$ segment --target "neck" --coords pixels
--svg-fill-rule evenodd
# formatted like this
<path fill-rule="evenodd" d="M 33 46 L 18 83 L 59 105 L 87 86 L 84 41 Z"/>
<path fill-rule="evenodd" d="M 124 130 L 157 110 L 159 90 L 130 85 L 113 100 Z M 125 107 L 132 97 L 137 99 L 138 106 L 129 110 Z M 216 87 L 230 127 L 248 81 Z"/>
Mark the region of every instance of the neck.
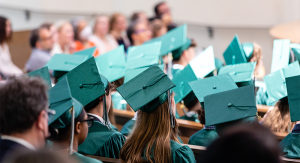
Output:
<path fill-rule="evenodd" d="M 117 30 L 113 30 L 110 32 L 111 34 L 112 35 L 116 38 L 121 38 L 122 36 L 122 31 Z"/>
<path fill-rule="evenodd" d="M 69 153 L 70 142 L 69 138 L 68 140 L 60 141 L 54 141 L 53 144 L 53 149 L 51 149 L 55 152 L 56 150 L 57 152 L 59 151 Z M 73 146 L 73 150 L 77 152 L 78 150 L 78 140 L 76 136 L 74 136 Z"/>
<path fill-rule="evenodd" d="M 17 138 L 22 139 L 29 143 L 30 144 L 36 149 L 40 149 L 43 145 L 39 140 L 40 140 L 37 135 L 37 133 L 35 133 L 31 128 L 30 130 L 23 133 L 17 133 L 9 135 L 7 136 L 11 136 Z"/>
<path fill-rule="evenodd" d="M 60 41 L 59 40 L 59 44 L 62 50 L 65 51 L 65 48 L 67 44 Z"/>
<path fill-rule="evenodd" d="M 96 36 L 103 40 L 107 39 L 106 38 L 105 36 L 107 35 L 103 35 L 100 33 L 95 33 Z"/>
<path fill-rule="evenodd" d="M 188 62 L 186 62 L 182 59 L 177 60 L 179 61 L 173 61 L 173 64 L 177 64 L 181 65 L 185 67 L 188 65 Z"/>
<path fill-rule="evenodd" d="M 142 45 L 142 43 L 138 42 L 134 42 L 133 46 L 134 45 L 135 46 Z"/>
<path fill-rule="evenodd" d="M 89 111 L 88 113 L 94 114 L 99 116 L 102 117 L 103 117 L 103 101 L 100 101 L 98 105 L 94 108 Z"/>

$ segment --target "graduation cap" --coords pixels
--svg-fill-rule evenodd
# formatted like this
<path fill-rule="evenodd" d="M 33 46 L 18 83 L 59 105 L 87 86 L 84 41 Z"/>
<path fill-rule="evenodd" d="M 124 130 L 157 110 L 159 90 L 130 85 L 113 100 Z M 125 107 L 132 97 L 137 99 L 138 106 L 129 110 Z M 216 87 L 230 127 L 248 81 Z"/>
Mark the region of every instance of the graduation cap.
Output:
<path fill-rule="evenodd" d="M 40 69 L 27 73 L 28 76 L 33 76 L 31 77 L 37 76 L 41 78 L 45 81 L 48 86 L 49 89 L 52 87 L 51 82 L 49 71 L 47 66 L 45 67 L 44 67 Z"/>
<path fill-rule="evenodd" d="M 88 58 L 92 57 L 96 49 L 96 46 L 93 47 L 79 51 L 74 53 L 73 55 L 83 55 L 88 57 Z"/>
<path fill-rule="evenodd" d="M 77 118 L 81 113 L 83 109 L 83 105 L 75 99 L 72 97 L 68 82 L 67 77 L 65 77 L 57 83 L 53 88 L 49 90 L 49 98 L 50 104 L 49 108 L 55 111 L 56 113 L 49 121 L 49 126 L 55 129 L 59 129 L 64 128 L 71 124 L 72 131 L 71 136 L 70 147 L 69 151 L 71 155 L 72 154 L 74 133 L 73 131 L 75 118 Z"/>
<path fill-rule="evenodd" d="M 246 63 L 247 61 L 243 50 L 239 40 L 238 35 L 237 36 L 236 34 L 234 38 L 226 50 L 223 54 L 226 64 L 228 65 L 242 63 Z"/>
<path fill-rule="evenodd" d="M 300 75 L 300 69 L 299 64 L 297 61 L 293 63 L 282 69 L 267 75 L 263 78 L 265 83 L 266 83 L 267 92 L 269 96 L 270 103 L 273 103 L 287 96 L 286 80 L 284 79 L 286 78 L 294 76 Z"/>
<path fill-rule="evenodd" d="M 299 108 L 300 104 L 300 94 L 299 90 L 300 86 L 300 76 L 294 76 L 292 77 L 287 77 L 286 79 L 286 83 L 287 91 L 288 101 L 290 113 L 291 121 L 293 122 L 300 121 L 300 112 Z"/>
<path fill-rule="evenodd" d="M 96 99 L 104 95 L 103 100 L 103 118 L 105 122 L 104 126 L 105 124 L 110 130 L 110 127 L 106 105 L 106 99 L 105 95 L 106 95 L 105 89 L 107 88 L 108 84 L 108 80 L 102 75 L 98 72 L 98 68 L 96 63 L 94 57 L 92 57 L 75 68 L 65 75 L 67 77 L 71 92 L 72 96 L 77 100 L 83 105 L 85 106 Z"/>
<path fill-rule="evenodd" d="M 248 85 L 250 86 L 247 86 L 231 90 L 210 95 L 204 97 L 205 113 L 205 117 L 206 123 L 205 123 L 207 126 L 219 124 L 233 121 L 249 117 L 253 117 L 256 116 L 257 110 L 256 106 L 254 90 L 253 85 Z"/>
<path fill-rule="evenodd" d="M 213 71 L 214 71 L 216 67 L 215 64 L 215 60 L 214 55 L 213 46 L 208 46 L 203 52 L 198 55 L 193 59 L 189 62 L 189 64 L 193 70 L 197 78 L 203 78 L 205 77 Z"/>
<path fill-rule="evenodd" d="M 290 40 L 284 40 L 286 39 L 278 40 L 279 39 L 275 40 L 274 39 L 273 48 L 272 62 L 271 67 L 271 73 L 275 72 L 287 66 L 288 66 L 289 62 L 290 46 Z"/>
<path fill-rule="evenodd" d="M 252 57 L 254 49 L 254 47 L 253 43 L 243 43 L 242 46 L 245 56 L 248 62 L 249 61 L 250 61 L 251 56 Z"/>
<path fill-rule="evenodd" d="M 184 51 L 188 49 L 190 46 L 192 42 L 191 39 L 189 39 L 187 38 L 185 43 L 183 45 L 176 49 L 172 51 L 172 55 L 173 59 L 176 59 L 180 57 Z"/>
<path fill-rule="evenodd" d="M 126 65 L 125 60 L 125 56 L 124 47 L 125 46 L 121 45 L 119 47 L 106 53 L 99 56 L 95 58 L 96 62 L 98 66 L 98 71 L 107 78 L 109 82 L 112 82 L 124 77 L 125 73 Z"/>
<path fill-rule="evenodd" d="M 139 74 L 146 70 L 147 69 L 153 65 L 145 67 L 144 67 L 132 69 L 127 69 L 125 73 L 124 82 L 125 83 L 126 83 L 130 80 L 135 77 Z M 157 65 L 161 68 L 162 72 L 164 69 L 164 65 Z"/>
<path fill-rule="evenodd" d="M 291 49 L 293 52 L 297 60 L 300 61 L 300 44 L 295 43 L 291 43 L 290 45 Z"/>
<path fill-rule="evenodd" d="M 177 49 L 182 46 L 187 42 L 187 35 L 186 37 L 187 30 L 187 26 L 185 23 L 184 25 L 177 27 L 169 31 L 164 35 L 153 39 L 147 42 L 147 43 L 151 43 L 159 41 L 163 42 L 162 43 L 160 53 L 162 56 L 166 55 L 176 49 Z"/>
<path fill-rule="evenodd" d="M 221 68 L 219 74 L 224 74 L 229 73 L 234 81 L 236 82 L 239 87 L 249 85 L 253 85 L 252 76 L 253 78 L 253 73 L 255 69 L 256 65 L 256 62 L 246 62 L 248 63 L 243 63 L 239 64 L 229 65 Z"/>
<path fill-rule="evenodd" d="M 142 67 L 146 67 L 154 64 L 158 64 L 159 57 L 161 45 L 161 42 L 154 42 L 154 43 L 137 46 L 130 47 L 128 48 L 127 61 L 127 69 L 132 69 Z"/>
<path fill-rule="evenodd" d="M 53 76 L 59 78 L 76 67 L 77 66 L 88 59 L 90 57 L 83 55 L 77 55 L 59 54 L 55 54 L 48 62 L 46 65 L 50 70 L 54 70 Z"/>
<path fill-rule="evenodd" d="M 204 98 L 205 96 L 221 92 L 227 91 L 233 89 L 238 88 L 237 86 L 229 74 L 224 74 L 216 76 L 202 79 L 200 79 L 196 81 L 188 82 L 199 101 L 202 103 L 204 102 Z"/>
<path fill-rule="evenodd" d="M 217 72 L 218 74 L 220 70 L 224 65 L 223 61 L 217 58 L 215 58 L 215 65 Z"/>

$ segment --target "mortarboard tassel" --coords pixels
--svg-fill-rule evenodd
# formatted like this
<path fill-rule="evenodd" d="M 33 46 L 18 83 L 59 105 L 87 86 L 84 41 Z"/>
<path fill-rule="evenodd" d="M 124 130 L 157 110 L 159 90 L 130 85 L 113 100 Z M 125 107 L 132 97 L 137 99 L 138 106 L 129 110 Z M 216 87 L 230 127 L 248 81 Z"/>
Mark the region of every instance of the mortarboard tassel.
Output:
<path fill-rule="evenodd" d="M 175 126 L 175 120 L 173 114 L 173 112 L 171 104 L 171 99 L 170 90 L 168 90 L 167 94 L 168 92 L 168 102 L 170 115 L 171 125 L 173 129 Z"/>
<path fill-rule="evenodd" d="M 107 111 L 106 102 L 106 92 L 103 97 L 103 115 L 104 125 L 110 130 L 111 129 L 109 120 Z"/>
<path fill-rule="evenodd" d="M 69 155 L 72 155 L 73 149 L 74 134 L 74 127 L 75 123 L 74 125 L 75 121 L 75 111 L 73 106 L 71 109 L 72 118 L 71 116 L 71 133 L 70 142 L 69 151 Z"/>

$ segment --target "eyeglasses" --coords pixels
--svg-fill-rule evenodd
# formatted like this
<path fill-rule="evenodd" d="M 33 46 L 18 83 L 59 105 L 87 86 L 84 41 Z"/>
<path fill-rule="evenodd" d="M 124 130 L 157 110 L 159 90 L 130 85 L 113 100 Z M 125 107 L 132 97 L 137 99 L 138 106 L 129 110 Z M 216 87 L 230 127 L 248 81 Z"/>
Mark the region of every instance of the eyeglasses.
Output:
<path fill-rule="evenodd" d="M 87 122 L 89 128 L 93 126 L 94 119 L 95 118 L 91 117 L 85 120 L 79 121 L 82 122 Z"/>
<path fill-rule="evenodd" d="M 46 111 L 48 115 L 48 122 L 50 122 L 53 118 L 56 113 L 56 111 L 51 109 L 46 109 Z"/>

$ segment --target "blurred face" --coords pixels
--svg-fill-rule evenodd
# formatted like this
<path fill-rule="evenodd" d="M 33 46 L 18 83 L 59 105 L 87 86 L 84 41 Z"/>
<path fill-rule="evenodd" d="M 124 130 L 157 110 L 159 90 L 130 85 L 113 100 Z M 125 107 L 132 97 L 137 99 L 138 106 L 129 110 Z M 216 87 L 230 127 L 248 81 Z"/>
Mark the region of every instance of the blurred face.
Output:
<path fill-rule="evenodd" d="M 83 20 L 79 22 L 78 25 L 77 31 L 76 32 L 78 33 L 79 37 L 81 32 L 87 25 L 86 21 Z M 80 39 L 81 39 L 82 38 L 80 38 Z"/>
<path fill-rule="evenodd" d="M 166 26 L 164 26 L 158 31 L 157 36 L 157 37 L 161 36 L 167 33 L 167 30 Z"/>
<path fill-rule="evenodd" d="M 166 3 L 162 3 L 164 4 L 161 4 L 158 8 L 159 15 L 166 14 L 170 14 L 170 10 L 167 4 Z"/>
<path fill-rule="evenodd" d="M 74 38 L 74 34 L 72 25 L 68 23 L 67 23 L 63 25 L 58 33 L 59 42 L 62 44 L 67 44 L 71 45 L 69 44 L 73 43 Z"/>
<path fill-rule="evenodd" d="M 6 38 L 10 38 L 11 36 L 12 31 L 11 26 L 11 24 L 9 20 L 7 20 L 6 23 Z"/>
<path fill-rule="evenodd" d="M 95 34 L 101 35 L 104 36 L 107 34 L 108 34 L 109 26 L 109 21 L 108 17 L 104 16 L 100 16 L 100 18 L 99 16 L 95 25 Z"/>
<path fill-rule="evenodd" d="M 88 123 L 86 122 L 78 122 L 76 126 L 76 131 L 78 135 L 78 142 L 79 140 L 78 145 L 79 145 L 83 143 L 87 137 L 89 128 L 88 125 Z M 86 113 L 85 114 L 84 119 L 88 119 L 88 117 Z"/>
<path fill-rule="evenodd" d="M 58 40 L 58 35 L 57 28 L 53 25 L 51 25 L 50 30 L 51 33 L 53 37 L 52 38 L 54 43 L 56 43 Z"/>
<path fill-rule="evenodd" d="M 53 37 L 51 31 L 45 28 L 43 30 L 42 28 L 39 32 L 40 39 L 39 40 L 37 44 L 37 48 L 38 48 L 45 51 L 50 51 L 53 47 L 54 42 L 53 41 Z"/>
<path fill-rule="evenodd" d="M 152 36 L 151 32 L 148 27 L 145 23 L 140 23 L 136 25 L 135 31 L 133 35 L 132 36 L 133 41 L 134 39 L 134 44 L 138 45 L 142 44 L 147 41 L 151 39 L 151 34 Z"/>
<path fill-rule="evenodd" d="M 195 49 L 194 47 L 191 47 L 186 50 L 185 51 L 185 55 L 184 56 L 188 63 L 190 61 L 196 56 Z"/>
<path fill-rule="evenodd" d="M 120 31 L 125 31 L 127 28 L 127 22 L 125 17 L 123 16 L 118 16 L 118 17 L 115 23 L 114 24 L 114 29 Z"/>

